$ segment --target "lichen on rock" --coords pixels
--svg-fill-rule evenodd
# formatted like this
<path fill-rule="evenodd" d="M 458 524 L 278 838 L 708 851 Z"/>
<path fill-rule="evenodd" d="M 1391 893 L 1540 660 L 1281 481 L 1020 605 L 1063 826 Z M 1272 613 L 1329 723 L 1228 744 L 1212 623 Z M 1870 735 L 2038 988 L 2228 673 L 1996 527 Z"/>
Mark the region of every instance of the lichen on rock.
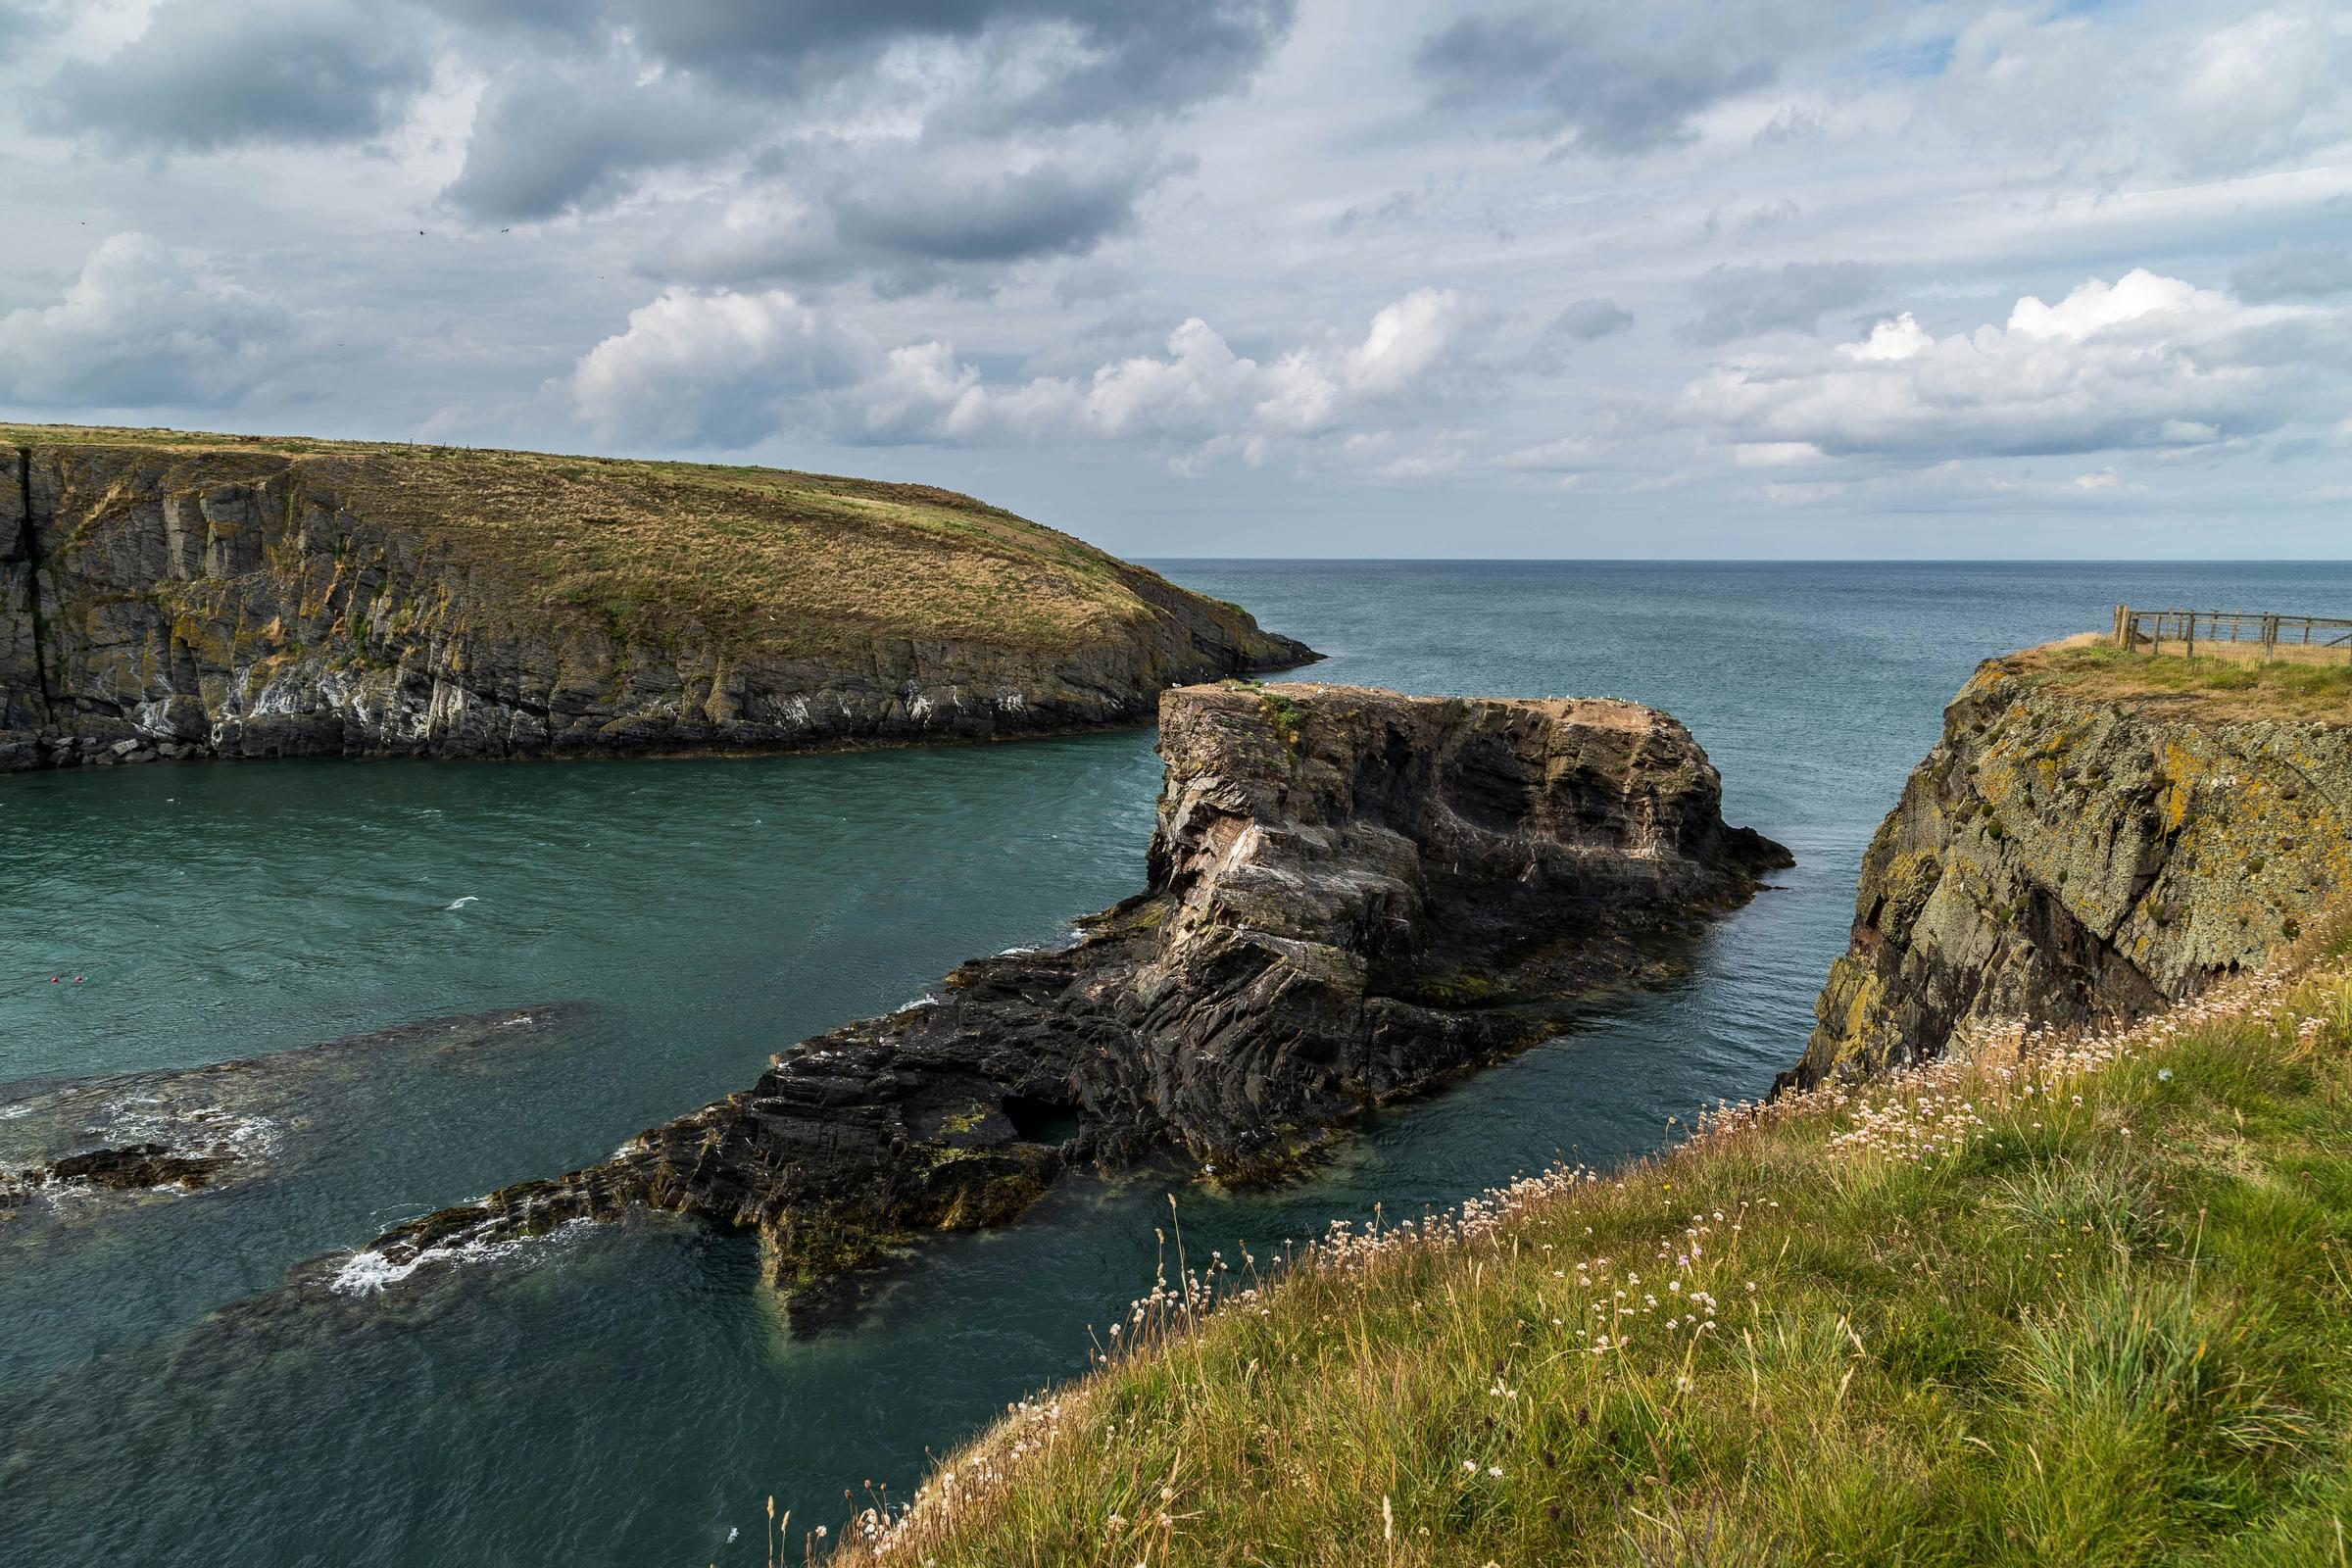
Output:
<path fill-rule="evenodd" d="M 1936 1054 L 1968 1024 L 2007 1019 L 2061 1026 L 2144 1013 L 2261 961 L 2352 886 L 2352 704 L 2333 704 L 2315 677 L 2299 677 L 2319 695 L 2269 704 L 2259 691 L 2199 693 L 2164 661 L 2165 686 L 2089 652 L 2049 649 L 1986 662 L 1946 710 L 1941 740 L 1916 769 L 1865 854 L 1849 950 L 1833 963 L 1803 1059 L 1783 1081 L 1801 1086 Z"/>

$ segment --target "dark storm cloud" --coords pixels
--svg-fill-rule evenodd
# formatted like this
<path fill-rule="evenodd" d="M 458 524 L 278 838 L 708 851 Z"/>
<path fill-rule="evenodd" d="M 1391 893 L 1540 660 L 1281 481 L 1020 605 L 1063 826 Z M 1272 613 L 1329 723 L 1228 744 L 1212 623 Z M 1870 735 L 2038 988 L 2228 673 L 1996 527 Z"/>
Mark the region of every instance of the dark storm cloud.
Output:
<path fill-rule="evenodd" d="M 2318 244 L 2298 247 L 2284 246 L 2236 270 L 2231 275 L 2231 287 L 2240 300 L 2261 303 L 2291 299 L 2313 299 L 2352 291 L 2352 246 Z"/>
<path fill-rule="evenodd" d="M 84 133 L 113 147 L 159 152 L 206 152 L 252 143 L 323 143 L 371 137 L 389 126 L 429 77 L 430 58 L 415 27 L 401 24 L 402 19 L 344 0 L 248 0 L 235 6 L 177 2 L 159 7 L 145 32 L 107 59 L 66 66 L 38 102 L 40 118 L 54 128 Z"/>
<path fill-rule="evenodd" d="M 1692 118 L 1720 100 L 1773 81 L 1782 56 L 1804 31 L 1802 15 L 1786 16 L 1765 33 L 1745 9 L 1665 5 L 1642 9 L 1639 21 L 1617 5 L 1585 3 L 1462 18 L 1423 38 L 1413 64 L 1436 109 L 1483 114 L 1523 134 L 1562 138 L 1578 149 L 1611 155 L 1641 154 L 1690 140 Z"/>
<path fill-rule="evenodd" d="M 1816 331 L 1822 314 L 1862 304 L 1878 286 L 1877 270 L 1864 264 L 1848 262 L 1789 263 L 1778 269 L 1754 265 L 1714 267 L 1696 284 L 1703 309 L 1678 330 L 1686 341 L 1710 346 L 1774 330 Z"/>

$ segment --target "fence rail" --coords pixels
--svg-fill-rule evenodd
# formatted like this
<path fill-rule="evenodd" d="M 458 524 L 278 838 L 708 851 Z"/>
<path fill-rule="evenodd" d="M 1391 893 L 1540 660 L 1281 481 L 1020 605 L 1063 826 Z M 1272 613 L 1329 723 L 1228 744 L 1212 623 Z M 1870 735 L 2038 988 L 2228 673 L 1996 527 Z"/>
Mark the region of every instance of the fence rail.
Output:
<path fill-rule="evenodd" d="M 2194 657 L 2201 643 L 2208 653 L 2306 661 L 2340 655 L 2352 663 L 2352 619 L 2229 611 L 2138 610 L 2117 605 L 2111 640 L 2117 648 L 2138 652 L 2180 652 Z"/>

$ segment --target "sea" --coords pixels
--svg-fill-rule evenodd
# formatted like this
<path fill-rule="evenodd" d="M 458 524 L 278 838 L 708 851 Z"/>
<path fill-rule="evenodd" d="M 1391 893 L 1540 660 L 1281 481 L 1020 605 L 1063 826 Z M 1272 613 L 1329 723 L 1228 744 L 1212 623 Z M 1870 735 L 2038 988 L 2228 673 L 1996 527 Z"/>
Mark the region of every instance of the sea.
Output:
<path fill-rule="evenodd" d="M 961 958 L 1064 938 L 1072 920 L 1140 888 L 1159 771 L 1150 731 L 836 756 L 506 763 L 338 760 L 166 764 L 0 777 L 0 1165 L 22 1156 L 38 1097 L 90 1078 L 116 1117 L 203 1091 L 202 1065 L 254 1058 L 267 1086 L 231 1132 L 267 1157 L 264 1178 L 175 1199 L 66 1205 L 0 1224 L 0 1565 L 762 1564 L 769 1498 L 801 1531 L 912 1490 L 929 1461 L 1029 1392 L 1077 1374 L 1128 1301 L 1150 1290 L 1173 1214 L 1192 1250 L 1269 1252 L 1346 1222 L 1418 1215 L 1564 1158 L 1604 1165 L 1655 1148 L 1701 1106 L 1757 1095 L 1801 1053 L 1818 985 L 1846 939 L 1859 858 L 1959 685 L 1983 658 L 2110 623 L 2114 605 L 2352 612 L 2352 565 L 1187 562 L 1154 564 L 1329 656 L 1299 676 L 1429 694 L 1617 696 L 1666 708 L 1690 726 L 1723 773 L 1726 816 L 1788 844 L 1798 863 L 1703 940 L 1686 980 L 1595 1001 L 1562 1037 L 1361 1124 L 1318 1170 L 1278 1190 L 1232 1195 L 1151 1175 L 1068 1180 L 1013 1225 L 922 1246 L 850 1308 L 795 1321 L 760 1285 L 755 1243 L 670 1216 L 566 1230 L 405 1280 L 337 1257 L 405 1217 L 601 1158 L 636 1132 L 746 1084 L 792 1041 L 918 999 Z"/>

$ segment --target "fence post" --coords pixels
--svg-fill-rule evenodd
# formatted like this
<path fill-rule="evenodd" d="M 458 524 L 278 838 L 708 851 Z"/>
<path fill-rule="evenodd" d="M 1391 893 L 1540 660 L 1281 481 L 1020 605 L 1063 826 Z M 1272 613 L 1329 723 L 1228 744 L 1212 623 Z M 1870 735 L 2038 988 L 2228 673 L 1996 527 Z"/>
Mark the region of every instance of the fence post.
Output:
<path fill-rule="evenodd" d="M 2119 603 L 2115 609 L 2111 641 L 2115 647 L 2129 649 L 2128 620 L 2128 607 Z"/>
<path fill-rule="evenodd" d="M 2275 653 L 2279 616 L 2276 614 L 2268 614 L 2262 620 L 2262 647 L 2261 658 L 2264 662 L 2272 662 L 2275 657 Z"/>

